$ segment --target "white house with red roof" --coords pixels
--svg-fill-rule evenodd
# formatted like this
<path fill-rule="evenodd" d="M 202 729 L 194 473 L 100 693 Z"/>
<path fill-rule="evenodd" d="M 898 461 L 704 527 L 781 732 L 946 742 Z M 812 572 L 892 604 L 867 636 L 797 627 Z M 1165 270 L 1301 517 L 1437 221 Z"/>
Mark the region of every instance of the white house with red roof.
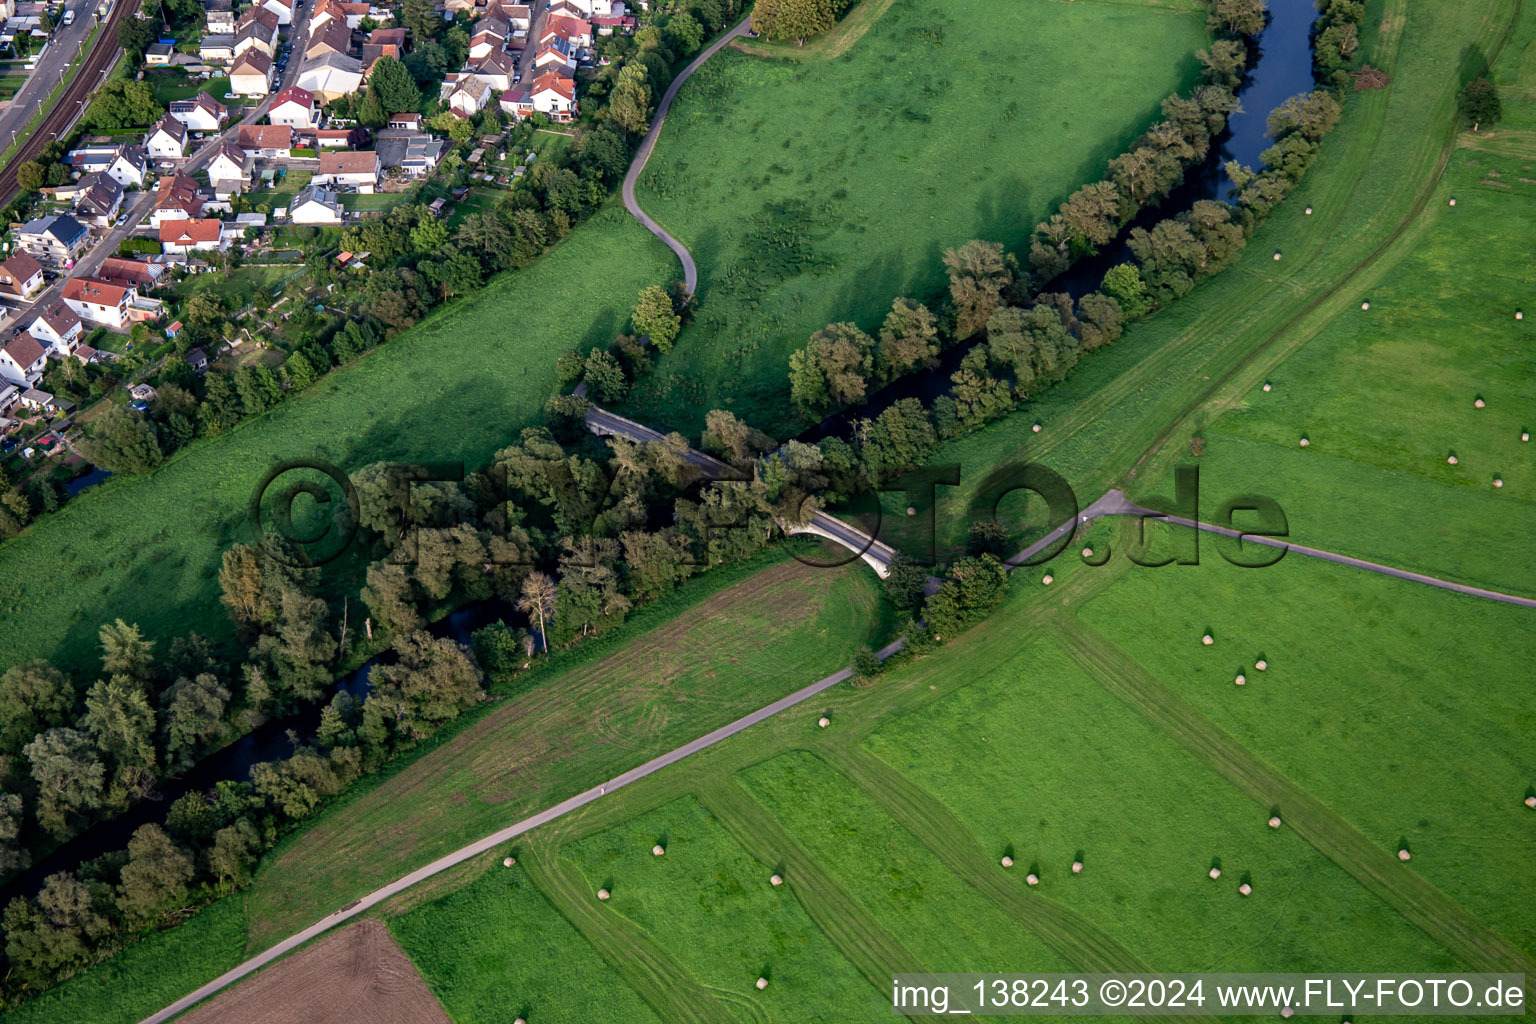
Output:
<path fill-rule="evenodd" d="M 191 218 L 166 221 L 159 226 L 159 240 L 164 251 L 169 254 L 183 255 L 196 251 L 221 249 L 221 222 L 216 219 Z"/>
<path fill-rule="evenodd" d="M 575 47 L 591 47 L 594 41 L 592 27 L 588 21 L 576 18 L 553 15 L 547 19 L 545 28 L 538 41 L 542 45 L 548 43 L 557 38 L 564 39 Z"/>
<path fill-rule="evenodd" d="M 62 302 L 55 302 L 39 312 L 26 329 L 27 334 L 53 352 L 62 357 L 72 354 L 79 346 L 83 333 L 83 324 L 79 316 Z"/>
<path fill-rule="evenodd" d="M 312 130 L 318 125 L 321 114 L 320 107 L 313 94 L 307 90 L 295 86 L 287 88 L 276 94 L 270 107 L 268 116 L 271 125 L 282 126 L 300 130 Z"/>
<path fill-rule="evenodd" d="M 44 286 L 44 268 L 36 259 L 24 251 L 19 250 L 0 263 L 0 296 L 21 302 L 30 301 Z"/>
<path fill-rule="evenodd" d="M 277 17 L 279 25 L 284 26 L 291 25 L 293 18 L 293 0 L 265 0 L 262 6 Z"/>
<path fill-rule="evenodd" d="M 195 97 L 171 101 L 168 106 L 168 114 L 194 131 L 216 131 L 222 128 L 229 116 L 228 109 L 206 92 L 198 92 Z"/>
<path fill-rule="evenodd" d="M 61 297 L 68 308 L 84 321 L 117 329 L 122 328 L 129 320 L 128 306 L 135 296 L 134 290 L 130 287 L 90 277 L 80 277 L 68 280 L 65 284 Z"/>

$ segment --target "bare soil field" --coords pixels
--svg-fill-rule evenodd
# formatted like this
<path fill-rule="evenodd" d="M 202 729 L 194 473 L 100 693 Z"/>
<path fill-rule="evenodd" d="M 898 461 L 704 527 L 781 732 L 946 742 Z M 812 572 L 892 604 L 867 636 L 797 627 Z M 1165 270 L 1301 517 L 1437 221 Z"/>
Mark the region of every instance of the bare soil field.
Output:
<path fill-rule="evenodd" d="M 218 1024 L 237 1021 L 246 1024 L 448 1024 L 449 1019 L 407 956 L 401 951 L 382 922 L 366 918 L 285 959 L 246 982 L 197 1007 L 180 1019 L 181 1024 Z"/>

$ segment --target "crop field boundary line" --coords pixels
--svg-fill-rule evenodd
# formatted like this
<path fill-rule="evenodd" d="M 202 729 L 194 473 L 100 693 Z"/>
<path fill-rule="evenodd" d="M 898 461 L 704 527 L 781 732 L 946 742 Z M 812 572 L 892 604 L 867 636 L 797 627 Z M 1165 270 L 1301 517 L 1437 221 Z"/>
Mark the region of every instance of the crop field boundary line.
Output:
<path fill-rule="evenodd" d="M 824 753 L 828 764 L 883 808 L 892 819 L 932 852 L 950 871 L 1035 934 L 1050 949 L 1079 970 L 1094 973 L 1151 973 L 1151 968 L 1113 938 L 1060 904 L 1023 889 L 1017 880 L 1009 881 L 981 848 L 969 830 L 938 800 L 873 754 L 832 747 Z"/>
<path fill-rule="evenodd" d="M 670 952 L 656 944 L 648 933 L 624 915 L 607 911 L 574 879 L 575 870 L 559 862 L 559 847 L 545 848 L 543 844 L 530 844 L 521 860 L 531 880 L 552 906 L 613 969 L 630 989 L 655 1010 L 662 1020 L 702 1024 L 737 1021 L 714 990 L 698 981 Z"/>
<path fill-rule="evenodd" d="M 791 893 L 832 946 L 882 994 L 888 990 L 891 974 L 897 972 L 923 972 L 923 965 L 888 931 L 874 920 L 862 904 L 842 887 L 782 825 L 732 778 L 700 788 L 696 795 L 704 807 L 717 818 L 728 833 L 747 852 L 765 866 L 783 861 Z M 944 1019 L 936 1015 L 910 1016 L 912 1020 L 934 1022 Z"/>
<path fill-rule="evenodd" d="M 1367 890 L 1475 970 L 1536 975 L 1536 961 L 1475 918 L 1469 911 L 1357 829 L 1352 823 L 1258 757 L 1148 672 L 1139 662 L 1075 616 L 1062 615 L 1058 627 L 1061 642 L 1074 661 L 1105 688 L 1157 729 L 1170 736 L 1263 807 L 1279 806 L 1287 826 L 1324 856 L 1355 878 Z"/>

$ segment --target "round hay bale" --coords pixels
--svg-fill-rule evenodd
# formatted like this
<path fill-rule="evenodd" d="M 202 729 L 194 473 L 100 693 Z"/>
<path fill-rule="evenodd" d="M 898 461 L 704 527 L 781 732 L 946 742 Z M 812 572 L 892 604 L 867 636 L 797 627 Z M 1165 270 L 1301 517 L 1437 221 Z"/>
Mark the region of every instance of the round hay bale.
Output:
<path fill-rule="evenodd" d="M 1240 673 L 1234 678 L 1235 685 L 1242 686 L 1246 684 L 1246 676 Z"/>
<path fill-rule="evenodd" d="M 1043 426 L 1040 422 L 1035 422 L 1032 426 L 1032 432 L 1037 433 L 1041 432 L 1043 430 Z"/>
<path fill-rule="evenodd" d="M 597 893 L 599 900 L 605 901 L 609 899 L 611 894 L 606 888 L 600 888 Z"/>
<path fill-rule="evenodd" d="M 1012 856 L 1004 855 L 1001 859 L 1000 864 L 1005 868 L 1011 868 L 1014 862 Z"/>
<path fill-rule="evenodd" d="M 516 862 L 514 857 L 508 856 L 503 859 L 502 863 L 504 867 L 509 868 L 513 867 Z"/>
<path fill-rule="evenodd" d="M 1495 477 L 1492 482 L 1495 488 L 1502 488 L 1503 484 L 1503 480 L 1499 477 Z"/>
<path fill-rule="evenodd" d="M 660 844 L 653 845 L 652 852 L 653 856 L 661 857 L 666 853 L 665 848 Z"/>
<path fill-rule="evenodd" d="M 1251 885 L 1245 882 L 1239 885 L 1238 892 L 1244 897 L 1251 895 L 1252 889 Z"/>
<path fill-rule="evenodd" d="M 1474 407 L 1480 409 L 1484 408 L 1486 404 L 1482 398 L 1477 398 L 1474 402 Z"/>
<path fill-rule="evenodd" d="M 1524 805 L 1529 808 L 1536 809 L 1536 795 L 1528 796 L 1524 799 Z"/>
<path fill-rule="evenodd" d="M 526 1019 L 521 1017 L 517 1017 L 519 1018 L 515 1018 L 513 1024 L 527 1024 Z"/>
<path fill-rule="evenodd" d="M 1274 253 L 1273 258 L 1274 261 L 1280 261 L 1282 258 L 1282 254 L 1278 251 Z"/>
<path fill-rule="evenodd" d="M 1523 321 L 1523 311 L 1516 311 L 1515 316 L 1516 321 Z"/>
<path fill-rule="evenodd" d="M 830 724 L 830 719 L 824 716 L 818 719 L 818 726 L 821 728 L 827 728 Z"/>
<path fill-rule="evenodd" d="M 1262 672 L 1267 670 L 1267 661 L 1263 659 L 1259 659 L 1254 666 L 1256 670 Z"/>
<path fill-rule="evenodd" d="M 1313 207 L 1309 206 L 1305 208 L 1305 214 L 1309 216 L 1313 214 Z"/>
<path fill-rule="evenodd" d="M 1040 880 L 1036 874 L 1031 873 L 1026 876 L 1026 881 L 1028 885 L 1033 886 L 1038 885 Z"/>
<path fill-rule="evenodd" d="M 1304 448 L 1309 447 L 1310 441 L 1307 437 L 1303 436 L 1303 437 L 1299 439 L 1299 446 Z"/>
<path fill-rule="evenodd" d="M 1399 849 L 1397 855 L 1399 860 L 1405 862 L 1411 859 L 1411 854 L 1409 850 L 1405 848 Z"/>
<path fill-rule="evenodd" d="M 767 988 L 769 983 L 767 978 L 760 976 L 755 983 L 758 990 L 763 990 Z"/>
<path fill-rule="evenodd" d="M 1458 458 L 1454 455 L 1449 455 L 1447 458 L 1447 464 L 1454 465 L 1458 464 Z"/>
<path fill-rule="evenodd" d="M 1202 636 L 1201 640 L 1202 644 L 1208 646 L 1214 644 L 1214 637 L 1208 633 Z"/>
<path fill-rule="evenodd" d="M 1082 555 L 1085 559 L 1093 557 L 1093 548 L 1086 546 L 1082 550 Z"/>
<path fill-rule="evenodd" d="M 1450 198 L 1448 204 L 1451 208 L 1456 206 L 1456 198 Z"/>
<path fill-rule="evenodd" d="M 1053 582 L 1054 578 L 1052 574 L 1045 574 L 1042 579 L 1042 584 L 1048 586 Z"/>
<path fill-rule="evenodd" d="M 1214 880 L 1221 878 L 1221 870 L 1217 867 L 1212 867 L 1208 873 L 1209 877 Z"/>
<path fill-rule="evenodd" d="M 1271 816 L 1268 820 L 1268 825 L 1273 829 L 1277 829 L 1281 827 L 1282 822 L 1279 816 Z"/>
<path fill-rule="evenodd" d="M 1370 309 L 1370 305 L 1369 301 L 1363 301 L 1361 305 L 1362 311 L 1367 311 Z"/>
<path fill-rule="evenodd" d="M 1520 438 L 1522 442 L 1529 442 L 1530 438 L 1529 432 L 1522 432 Z"/>
<path fill-rule="evenodd" d="M 1286 1006 L 1282 1008 L 1280 1016 L 1284 1019 L 1288 1019 L 1295 1015 L 1293 1008 L 1289 1006 Z"/>
<path fill-rule="evenodd" d="M 1265 382 L 1262 388 L 1265 393 L 1272 391 L 1272 384 L 1269 382 Z"/>
<path fill-rule="evenodd" d="M 776 873 L 770 876 L 770 885 L 777 888 L 783 884 L 783 877 Z"/>
<path fill-rule="evenodd" d="M 906 515 L 910 517 L 916 515 L 918 510 L 913 506 L 908 506 L 906 510 Z"/>
<path fill-rule="evenodd" d="M 1083 862 L 1077 860 L 1072 863 L 1071 870 L 1073 874 L 1080 874 L 1083 869 Z"/>

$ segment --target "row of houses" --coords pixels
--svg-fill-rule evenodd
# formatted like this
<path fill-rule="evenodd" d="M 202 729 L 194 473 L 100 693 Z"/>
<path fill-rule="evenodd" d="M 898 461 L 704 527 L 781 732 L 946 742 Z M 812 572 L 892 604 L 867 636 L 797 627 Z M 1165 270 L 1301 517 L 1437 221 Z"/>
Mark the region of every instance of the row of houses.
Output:
<path fill-rule="evenodd" d="M 497 3 L 487 8 L 485 15 L 478 20 L 464 67 L 445 78 L 439 97 L 457 115 L 468 118 L 481 112 L 499 93 L 502 111 L 518 119 L 539 113 L 559 122 L 573 121 L 579 114 L 574 77 L 579 64 L 588 59 L 597 34 L 612 33 L 614 25 L 595 26 L 593 11 L 601 9 L 603 17 L 625 28 L 624 6 L 600 0 L 562 1 L 552 6 L 537 39 L 528 39 L 529 10 L 525 5 Z M 534 48 L 531 63 L 523 52 L 523 65 L 531 68 L 532 82 L 522 83 L 515 52 L 525 51 L 530 44 Z M 626 19 L 629 28 L 633 28 L 633 18 Z"/>

